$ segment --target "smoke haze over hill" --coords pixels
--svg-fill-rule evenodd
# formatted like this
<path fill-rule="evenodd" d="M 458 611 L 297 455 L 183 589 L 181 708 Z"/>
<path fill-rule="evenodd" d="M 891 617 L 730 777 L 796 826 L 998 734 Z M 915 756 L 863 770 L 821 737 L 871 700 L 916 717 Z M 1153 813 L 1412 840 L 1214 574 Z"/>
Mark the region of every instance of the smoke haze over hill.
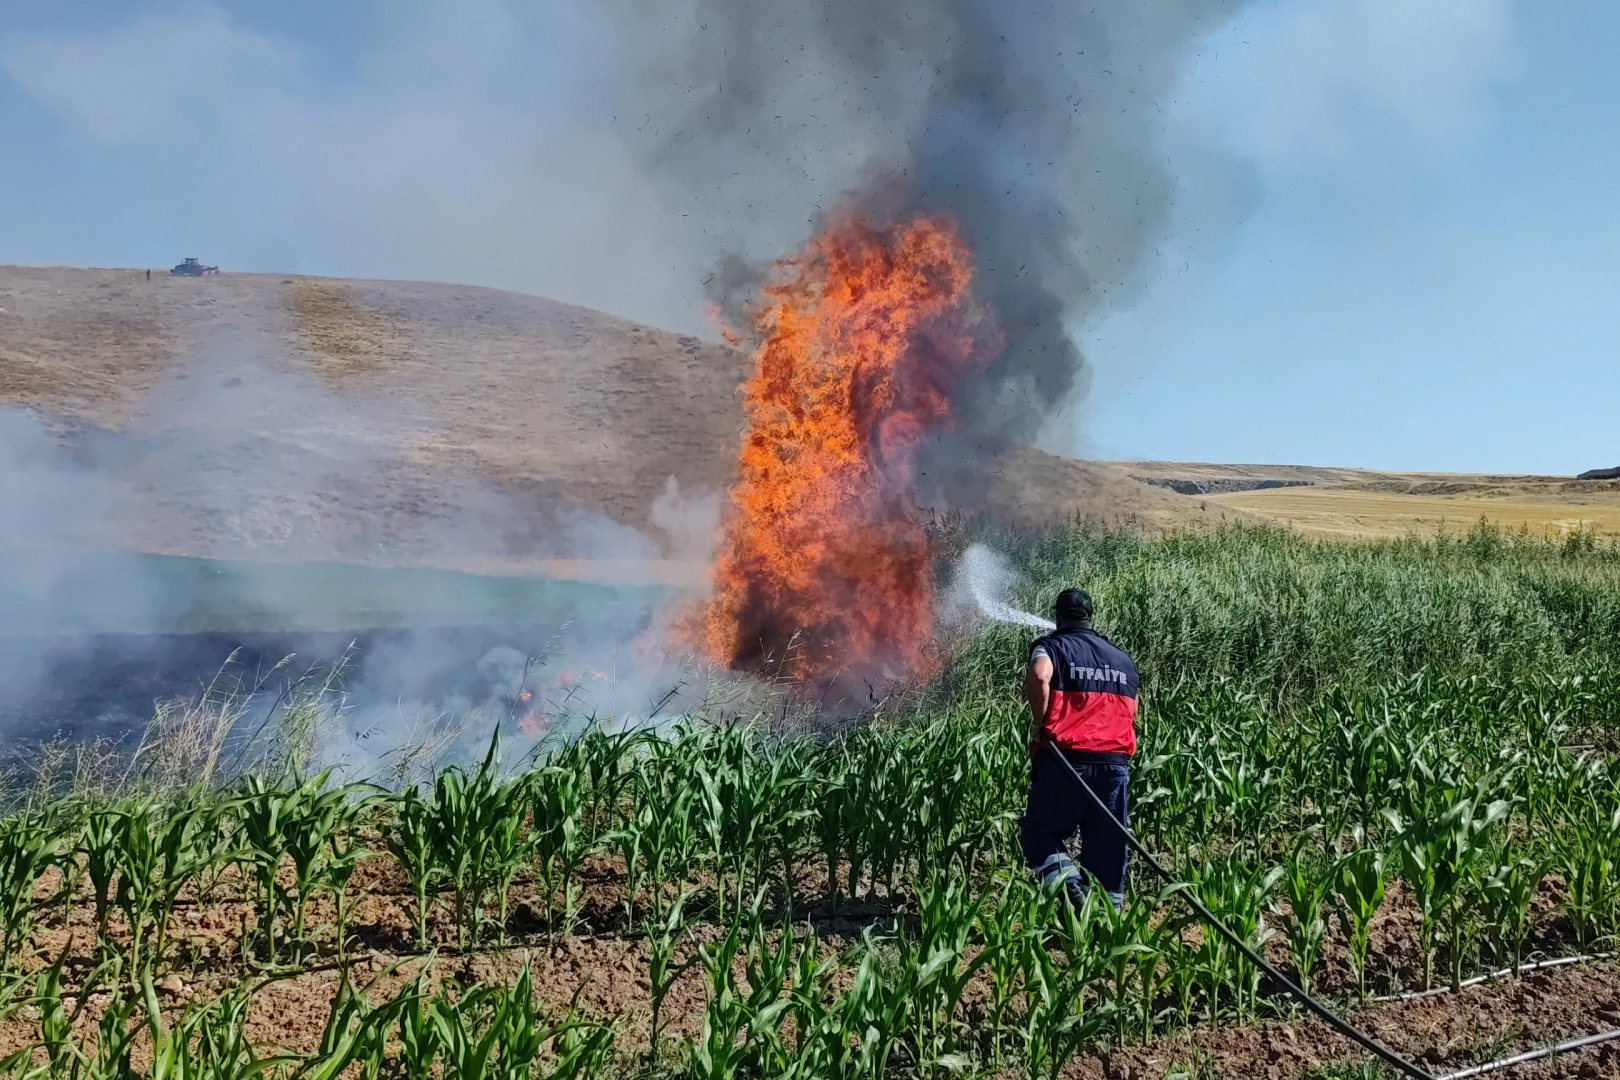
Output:
<path fill-rule="evenodd" d="M 982 0 L 907 0 L 891 4 L 712 0 L 652 5 L 622 2 L 538 11 L 493 0 L 467 4 L 412 3 L 392 17 L 353 79 L 333 85 L 298 39 L 252 29 L 222 8 L 205 6 L 189 14 L 157 9 L 79 32 L 48 26 L 0 37 L 0 64 L 18 85 L 97 144 L 144 170 L 195 147 L 186 213 L 214 262 L 330 271 L 510 284 L 682 329 L 703 326 L 699 302 L 802 243 L 817 216 L 857 192 L 900 209 L 950 210 L 978 253 L 982 284 L 1009 335 L 1007 352 L 962 403 L 978 430 L 1021 433 L 1086 386 L 1086 372 L 1069 330 L 1089 315 L 1135 294 L 1164 229 L 1173 188 L 1158 144 L 1159 116 L 1196 40 L 1220 25 L 1236 0 L 1183 0 L 1174 4 L 1005 6 Z M 139 216 L 172 216 L 164 193 Z M 259 236 L 231 220 L 251 205 Z M 205 96 L 188 92 L 190 79 L 211 87 Z"/>

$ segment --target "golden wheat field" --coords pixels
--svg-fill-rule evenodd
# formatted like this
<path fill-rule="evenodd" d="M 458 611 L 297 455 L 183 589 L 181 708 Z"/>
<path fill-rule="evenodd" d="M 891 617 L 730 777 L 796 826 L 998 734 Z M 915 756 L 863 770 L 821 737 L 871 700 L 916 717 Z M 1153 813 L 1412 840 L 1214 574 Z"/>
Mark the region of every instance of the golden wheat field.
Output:
<path fill-rule="evenodd" d="M 1198 500 L 1207 511 L 1223 510 L 1266 518 L 1317 535 L 1354 537 L 1425 536 L 1465 530 L 1483 520 L 1505 530 L 1555 538 L 1581 531 L 1607 535 L 1620 534 L 1620 481 L 1582 481 L 1569 477 L 1425 473 L 1283 465 L 1231 465 L 1148 461 L 1117 463 L 1131 476 Z"/>
<path fill-rule="evenodd" d="M 1609 535 L 1620 534 L 1620 495 L 1607 491 L 1607 498 L 1557 500 L 1549 498 L 1496 498 L 1388 493 L 1329 488 L 1283 488 L 1213 496 L 1210 502 L 1241 509 L 1315 533 L 1357 536 L 1427 535 L 1466 528 L 1483 519 L 1507 531 L 1527 530 L 1538 536 L 1588 531 Z"/>

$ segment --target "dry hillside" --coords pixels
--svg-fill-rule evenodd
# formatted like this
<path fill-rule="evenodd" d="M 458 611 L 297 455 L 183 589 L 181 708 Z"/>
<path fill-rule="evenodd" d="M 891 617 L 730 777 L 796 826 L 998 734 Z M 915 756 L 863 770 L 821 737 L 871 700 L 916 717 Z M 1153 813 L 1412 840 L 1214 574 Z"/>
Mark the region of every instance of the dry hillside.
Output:
<path fill-rule="evenodd" d="M 86 541 L 155 552 L 523 568 L 542 558 L 602 561 L 688 554 L 730 472 L 741 423 L 736 392 L 747 358 L 732 349 L 539 297 L 453 285 L 232 274 L 190 279 L 143 271 L 0 267 L 0 400 L 27 406 L 55 442 L 94 479 L 93 512 L 71 513 Z M 1013 523 L 1036 524 L 1067 517 L 1158 527 L 1241 514 L 1134 480 L 1116 468 L 1018 448 L 969 462 L 936 446 L 925 461 L 935 511 L 989 512 Z M 682 496 L 653 509 L 673 478 Z M 35 518 L 56 516 L 50 505 L 34 508 Z"/>

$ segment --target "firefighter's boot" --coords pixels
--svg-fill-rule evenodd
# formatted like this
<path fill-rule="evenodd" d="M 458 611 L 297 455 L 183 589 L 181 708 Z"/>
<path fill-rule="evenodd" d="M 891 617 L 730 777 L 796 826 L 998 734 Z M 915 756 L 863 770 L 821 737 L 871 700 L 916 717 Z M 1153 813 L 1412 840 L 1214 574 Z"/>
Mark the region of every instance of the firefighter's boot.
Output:
<path fill-rule="evenodd" d="M 1084 903 L 1086 893 L 1084 876 L 1071 857 L 1065 853 L 1053 853 L 1035 871 L 1036 876 L 1043 886 L 1051 887 L 1060 881 L 1068 901 L 1077 909 Z"/>

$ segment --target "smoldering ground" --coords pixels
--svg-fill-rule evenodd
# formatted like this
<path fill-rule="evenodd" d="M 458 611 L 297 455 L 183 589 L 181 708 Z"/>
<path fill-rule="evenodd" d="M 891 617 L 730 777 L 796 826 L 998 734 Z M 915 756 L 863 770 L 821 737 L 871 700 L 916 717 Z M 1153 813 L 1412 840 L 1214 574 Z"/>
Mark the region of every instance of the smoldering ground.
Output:
<path fill-rule="evenodd" d="M 671 483 L 639 530 L 567 504 L 539 506 L 465 471 L 408 467 L 395 443 L 427 438 L 428 419 L 399 417 L 227 342 L 190 358 L 132 405 L 121 431 L 15 409 L 0 413 L 0 738 L 14 748 L 53 738 L 138 740 L 157 703 L 212 693 L 257 716 L 295 680 L 322 686 L 335 665 L 343 669 L 327 695 L 324 757 L 367 770 L 410 741 L 428 738 L 486 745 L 493 726 L 504 724 L 519 743 L 569 718 L 647 714 L 658 702 L 679 709 L 682 661 L 663 646 L 678 586 L 637 572 L 672 554 L 699 558 L 714 514 L 714 498 L 688 498 Z M 597 574 L 547 573 L 547 566 L 597 566 Z M 518 573 L 477 573 L 491 566 L 518 566 Z"/>

